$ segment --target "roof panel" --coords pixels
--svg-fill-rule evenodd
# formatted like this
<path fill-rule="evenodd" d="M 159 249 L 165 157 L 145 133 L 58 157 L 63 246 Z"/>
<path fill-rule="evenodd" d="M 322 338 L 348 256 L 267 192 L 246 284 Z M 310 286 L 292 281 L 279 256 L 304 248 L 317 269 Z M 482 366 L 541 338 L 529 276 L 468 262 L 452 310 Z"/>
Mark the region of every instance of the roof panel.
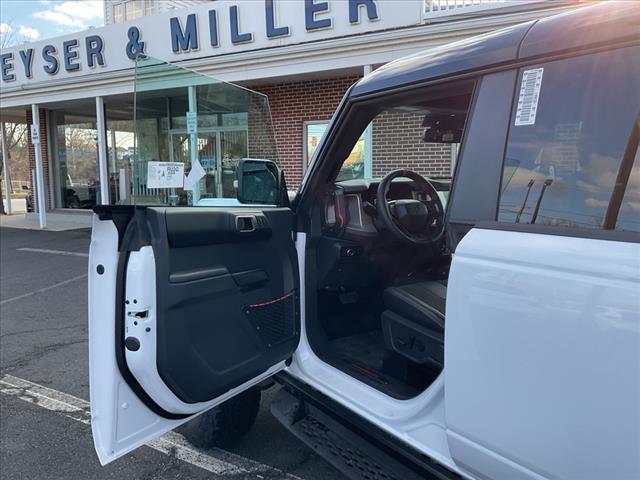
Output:
<path fill-rule="evenodd" d="M 539 20 L 524 38 L 520 51 L 520 58 L 536 57 L 562 51 L 588 48 L 592 46 L 611 44 L 627 40 L 640 40 L 640 3 L 635 1 L 604 2 Z"/>
<path fill-rule="evenodd" d="M 359 81 L 351 92 L 351 96 L 359 96 L 383 90 L 435 79 L 476 69 L 507 63 L 519 59 L 534 58 L 553 53 L 621 42 L 627 40 L 640 40 L 640 2 L 611 1 L 599 3 L 542 19 L 528 22 L 431 49 L 390 62 Z"/>
<path fill-rule="evenodd" d="M 534 21 L 525 23 L 437 47 L 406 57 L 391 62 L 381 67 L 359 81 L 352 91 L 352 95 L 357 96 L 374 92 L 380 90 L 432 79 L 489 65 L 499 64 L 515 60 L 517 57 L 518 45 Z"/>

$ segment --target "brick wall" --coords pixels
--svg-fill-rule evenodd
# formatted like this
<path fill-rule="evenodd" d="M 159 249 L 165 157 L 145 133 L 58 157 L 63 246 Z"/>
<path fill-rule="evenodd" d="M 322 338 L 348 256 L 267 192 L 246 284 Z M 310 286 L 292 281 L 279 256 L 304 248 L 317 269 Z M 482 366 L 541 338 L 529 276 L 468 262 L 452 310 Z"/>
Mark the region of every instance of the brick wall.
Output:
<path fill-rule="evenodd" d="M 313 80 L 297 82 L 284 83 L 251 88 L 267 95 L 269 100 L 274 125 L 280 163 L 285 170 L 288 186 L 295 188 L 300 184 L 303 176 L 303 125 L 305 121 L 329 120 L 332 116 L 340 101 L 349 87 L 358 80 L 358 76 L 340 78 Z"/>
<path fill-rule="evenodd" d="M 50 181 L 49 174 L 49 162 L 47 136 L 46 109 L 39 109 L 40 135 L 40 144 L 43 168 L 43 175 L 45 187 L 46 201 L 47 209 L 52 209 L 51 193 L 49 190 Z M 33 123 L 32 109 L 28 109 L 26 113 L 28 127 L 27 131 L 28 137 L 29 168 L 31 172 L 35 172 L 36 165 L 35 162 L 35 151 L 34 146 L 31 142 L 31 126 Z M 36 199 L 34 195 L 34 207 L 37 209 Z M 35 185 L 32 188 L 36 196 Z"/>
<path fill-rule="evenodd" d="M 386 112 L 377 116 L 373 121 L 372 134 L 372 169 L 374 177 L 382 177 L 391 170 L 399 168 L 406 168 L 414 171 L 424 176 L 450 176 L 450 166 L 451 146 L 444 144 L 422 142 L 422 128 L 423 114 L 417 114 L 394 112 Z"/>
<path fill-rule="evenodd" d="M 280 163 L 286 173 L 288 186 L 296 188 L 303 178 L 303 130 L 304 122 L 330 119 L 349 86 L 358 81 L 358 76 L 340 78 L 304 81 L 252 87 L 268 96 L 272 115 Z M 406 167 L 424 175 L 437 176 L 450 175 L 450 149 L 449 145 L 433 144 L 426 144 L 421 140 L 422 130 L 422 116 L 413 113 L 383 113 L 375 119 L 372 131 L 373 176 L 382 177 L 392 169 Z M 257 138 L 249 141 L 250 152 L 261 143 Z"/>
<path fill-rule="evenodd" d="M 249 134 L 248 143 L 248 156 L 251 158 L 257 158 L 275 160 L 278 158 L 278 154 L 274 136 L 274 130 L 272 124 L 272 118 L 269 114 L 268 101 L 263 97 L 256 95 L 252 95 L 249 100 L 248 111 L 248 130 Z"/>

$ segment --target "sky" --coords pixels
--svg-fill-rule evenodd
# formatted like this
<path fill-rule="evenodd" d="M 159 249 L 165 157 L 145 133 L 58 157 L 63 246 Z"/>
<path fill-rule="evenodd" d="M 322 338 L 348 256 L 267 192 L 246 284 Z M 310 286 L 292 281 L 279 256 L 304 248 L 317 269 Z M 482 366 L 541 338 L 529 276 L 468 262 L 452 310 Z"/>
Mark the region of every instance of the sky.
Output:
<path fill-rule="evenodd" d="M 98 27 L 104 24 L 102 0 L 0 0 L 0 46 L 5 47 L 31 41 L 31 42 L 75 32 L 85 30 L 91 26 Z"/>

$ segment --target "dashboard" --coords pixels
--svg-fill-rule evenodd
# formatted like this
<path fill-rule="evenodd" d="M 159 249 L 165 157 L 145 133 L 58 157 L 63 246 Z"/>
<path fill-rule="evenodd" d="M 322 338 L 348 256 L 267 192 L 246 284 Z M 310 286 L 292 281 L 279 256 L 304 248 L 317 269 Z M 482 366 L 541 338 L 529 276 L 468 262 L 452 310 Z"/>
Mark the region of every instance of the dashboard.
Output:
<path fill-rule="evenodd" d="M 376 206 L 376 199 L 377 191 L 380 180 L 374 179 L 358 179 L 339 182 L 332 191 L 327 193 L 324 204 L 324 226 L 328 233 L 332 232 L 352 235 L 360 237 L 370 237 L 378 235 L 378 231 L 375 225 L 375 219 L 377 215 Z M 392 199 L 403 199 L 418 198 L 412 188 L 412 180 L 401 178 L 392 181 L 387 198 Z M 438 192 L 441 201 L 445 209 L 450 187 L 450 179 L 429 179 Z"/>

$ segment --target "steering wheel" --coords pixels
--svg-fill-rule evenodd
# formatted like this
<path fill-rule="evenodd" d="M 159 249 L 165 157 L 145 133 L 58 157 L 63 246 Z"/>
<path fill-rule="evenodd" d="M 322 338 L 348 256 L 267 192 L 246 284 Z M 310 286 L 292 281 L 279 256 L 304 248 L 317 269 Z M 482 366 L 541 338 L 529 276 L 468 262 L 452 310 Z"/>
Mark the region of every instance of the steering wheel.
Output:
<path fill-rule="evenodd" d="M 415 172 L 405 169 L 398 169 L 387 174 L 382 180 L 377 189 L 376 206 L 378 218 L 387 230 L 400 240 L 414 244 L 426 245 L 438 242 L 444 236 L 444 209 L 435 187 L 426 179 Z M 410 199 L 390 200 L 386 198 L 394 178 L 408 178 L 412 180 L 411 187 L 414 192 L 422 195 L 422 199 Z"/>

